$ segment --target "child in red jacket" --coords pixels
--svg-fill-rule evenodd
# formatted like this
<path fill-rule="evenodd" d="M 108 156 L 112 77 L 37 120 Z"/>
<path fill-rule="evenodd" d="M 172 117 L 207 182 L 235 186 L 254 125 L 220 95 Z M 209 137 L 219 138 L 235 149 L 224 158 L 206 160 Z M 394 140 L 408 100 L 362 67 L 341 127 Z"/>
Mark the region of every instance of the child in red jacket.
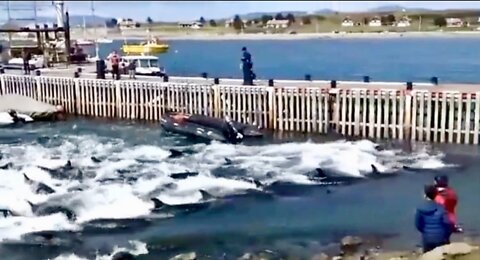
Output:
<path fill-rule="evenodd" d="M 435 202 L 436 202 L 444 207 L 447 213 L 449 219 L 455 227 L 455 232 L 461 232 L 463 231 L 461 227 L 459 227 L 457 223 L 456 210 L 458 199 L 457 195 L 453 189 L 448 186 L 448 177 L 444 175 L 435 177 L 435 186 L 437 190 L 437 194 L 435 198 Z"/>

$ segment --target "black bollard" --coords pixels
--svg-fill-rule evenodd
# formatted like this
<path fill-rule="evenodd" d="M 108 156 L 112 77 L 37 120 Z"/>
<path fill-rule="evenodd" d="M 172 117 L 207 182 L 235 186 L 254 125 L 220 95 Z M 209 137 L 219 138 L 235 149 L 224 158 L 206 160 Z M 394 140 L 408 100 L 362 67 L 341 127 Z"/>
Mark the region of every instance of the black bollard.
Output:
<path fill-rule="evenodd" d="M 310 74 L 306 74 L 305 76 L 305 80 L 307 81 L 311 81 L 312 79 Z"/>
<path fill-rule="evenodd" d="M 82 73 L 82 68 L 80 67 L 78 67 L 77 70 L 78 73 Z"/>
<path fill-rule="evenodd" d="M 218 85 L 219 83 L 219 78 L 214 78 L 214 84 Z"/>
<path fill-rule="evenodd" d="M 273 79 L 269 79 L 268 82 L 268 86 L 273 87 L 274 85 L 274 80 Z"/>
<path fill-rule="evenodd" d="M 0 74 L 4 74 L 5 72 L 4 68 L 2 67 L 0 67 Z"/>
<path fill-rule="evenodd" d="M 438 85 L 438 77 L 432 77 L 430 80 L 430 82 L 434 85 Z"/>
<path fill-rule="evenodd" d="M 201 77 L 206 79 L 207 77 L 208 79 L 208 74 L 206 72 L 202 72 L 204 73 L 201 73 Z"/>
<path fill-rule="evenodd" d="M 168 82 L 169 80 L 169 79 L 168 75 L 164 75 L 163 78 L 163 82 Z"/>
<path fill-rule="evenodd" d="M 80 76 L 80 75 L 76 70 L 74 73 L 74 78 L 79 78 Z"/>
<path fill-rule="evenodd" d="M 368 76 L 364 76 L 363 79 L 364 84 L 365 83 L 369 83 L 370 81 L 370 77 Z"/>
<path fill-rule="evenodd" d="M 36 76 L 40 76 L 41 74 L 40 70 L 36 70 L 35 73 Z"/>
<path fill-rule="evenodd" d="M 96 63 L 96 78 L 99 79 L 105 79 L 105 68 L 106 70 L 105 61 L 103 60 L 97 60 Z"/>
<path fill-rule="evenodd" d="M 413 88 L 413 83 L 411 82 L 407 82 L 406 85 L 406 90 L 411 91 Z"/>
<path fill-rule="evenodd" d="M 331 87 L 332 88 L 336 88 L 337 87 L 337 83 L 336 80 L 331 80 L 331 85 L 330 83 Z"/>

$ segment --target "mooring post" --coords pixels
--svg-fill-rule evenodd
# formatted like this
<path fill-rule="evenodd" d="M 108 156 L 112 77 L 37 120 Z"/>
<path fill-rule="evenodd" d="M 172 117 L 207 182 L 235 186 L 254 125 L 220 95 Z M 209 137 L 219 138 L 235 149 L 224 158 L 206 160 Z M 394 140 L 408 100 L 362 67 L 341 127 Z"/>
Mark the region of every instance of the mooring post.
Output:
<path fill-rule="evenodd" d="M 434 77 L 436 76 L 432 77 L 431 76 L 430 82 L 434 85 L 438 85 L 438 77 Z"/>
<path fill-rule="evenodd" d="M 363 79 L 364 84 L 365 83 L 369 83 L 370 81 L 370 77 L 368 76 L 364 76 Z"/>
<path fill-rule="evenodd" d="M 164 75 L 163 78 L 163 82 L 168 82 L 169 80 L 169 79 L 168 75 Z"/>
<path fill-rule="evenodd" d="M 219 78 L 214 78 L 214 84 L 218 85 L 219 83 Z"/>
<path fill-rule="evenodd" d="M 201 77 L 207 79 L 208 77 L 208 73 L 204 72 L 202 74 L 201 72 Z"/>
<path fill-rule="evenodd" d="M 74 74 L 74 78 L 79 78 L 80 76 L 79 72 L 77 71 L 75 71 Z"/>
<path fill-rule="evenodd" d="M 312 81 L 311 75 L 310 74 L 306 74 L 305 77 L 305 81 Z"/>
<path fill-rule="evenodd" d="M 274 80 L 273 79 L 269 79 L 268 82 L 268 86 L 273 87 L 274 85 Z"/>
<path fill-rule="evenodd" d="M 411 139 L 411 132 L 412 128 L 411 124 L 412 120 L 412 96 L 413 84 L 412 82 L 407 82 L 406 84 L 405 99 L 405 107 L 404 124 L 403 129 L 404 127 L 404 133 L 406 141 Z M 415 115 L 413 115 L 413 116 L 417 116 Z"/>
<path fill-rule="evenodd" d="M 41 75 L 41 71 L 37 69 L 36 71 L 35 69 L 35 74 L 36 76 L 40 76 Z"/>

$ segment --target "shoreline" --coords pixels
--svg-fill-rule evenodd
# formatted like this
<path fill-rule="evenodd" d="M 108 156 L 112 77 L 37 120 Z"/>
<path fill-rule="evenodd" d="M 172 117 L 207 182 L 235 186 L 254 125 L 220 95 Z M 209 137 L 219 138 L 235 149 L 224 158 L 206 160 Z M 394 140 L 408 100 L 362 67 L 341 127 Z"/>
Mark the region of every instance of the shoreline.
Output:
<path fill-rule="evenodd" d="M 396 32 L 380 33 L 309 33 L 287 34 L 213 34 L 197 32 L 191 33 L 158 33 L 152 34 L 153 37 L 157 37 L 163 40 L 200 40 L 204 41 L 227 40 L 300 40 L 323 39 L 381 39 L 404 38 L 456 38 L 461 37 L 476 38 L 480 38 L 480 31 L 469 31 L 467 32 L 459 31 L 457 32 L 406 32 L 400 33 Z M 143 40 L 148 37 L 148 33 L 139 31 L 133 31 L 124 34 L 118 33 L 109 33 L 107 38 L 113 40 Z M 105 34 L 89 34 L 90 38 L 101 38 L 105 37 Z M 79 33 L 72 33 L 72 39 L 80 39 L 84 37 Z"/>

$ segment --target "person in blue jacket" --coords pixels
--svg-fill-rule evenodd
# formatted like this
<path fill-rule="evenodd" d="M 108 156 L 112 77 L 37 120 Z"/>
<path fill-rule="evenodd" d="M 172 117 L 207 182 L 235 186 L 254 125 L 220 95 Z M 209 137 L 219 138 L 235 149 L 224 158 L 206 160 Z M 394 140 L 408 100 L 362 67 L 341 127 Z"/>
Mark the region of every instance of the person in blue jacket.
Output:
<path fill-rule="evenodd" d="M 242 62 L 243 78 L 244 80 L 243 85 L 253 85 L 253 79 L 255 78 L 255 74 L 253 72 L 252 67 L 253 69 L 253 64 L 251 56 L 252 55 L 248 52 L 246 47 L 242 47 L 242 56 L 241 60 Z"/>
<path fill-rule="evenodd" d="M 437 194 L 436 186 L 428 185 L 424 189 L 424 194 L 426 201 L 419 207 L 417 209 L 415 217 L 415 225 L 417 229 L 422 235 L 423 252 L 427 252 L 430 251 L 437 247 L 445 245 L 450 243 L 450 237 L 454 229 L 454 226 L 449 219 L 447 213 L 441 204 L 439 204 L 434 201 Z"/>

